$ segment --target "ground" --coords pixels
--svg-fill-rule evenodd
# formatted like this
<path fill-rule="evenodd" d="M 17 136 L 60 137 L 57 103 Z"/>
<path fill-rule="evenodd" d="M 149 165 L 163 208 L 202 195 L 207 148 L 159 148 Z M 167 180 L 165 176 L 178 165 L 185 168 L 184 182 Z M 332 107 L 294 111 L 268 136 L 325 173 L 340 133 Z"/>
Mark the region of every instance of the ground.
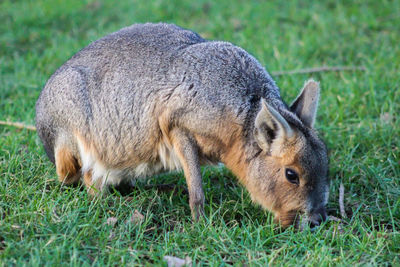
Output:
<path fill-rule="evenodd" d="M 340 222 L 329 221 L 313 232 L 307 230 L 300 232 L 291 228 L 283 232 L 272 221 L 272 215 L 251 203 L 250 196 L 227 169 L 207 167 L 203 169 L 207 219 L 196 224 L 191 221 L 185 182 L 182 173 L 163 175 L 138 184 L 130 194 L 122 195 L 119 191 L 93 202 L 80 187 L 61 187 L 57 180 L 54 166 L 49 162 L 35 131 L 0 126 L 0 266 L 19 265 L 85 266 L 94 265 L 166 265 L 163 256 L 189 257 L 198 265 L 320 265 L 400 265 L 400 128 L 398 115 L 400 111 L 400 1 L 188 1 L 79 1 L 29 0 L 14 1 L 2 0 L 0 4 L 0 119 L 34 124 L 34 104 L 46 80 L 59 66 L 80 49 L 101 36 L 133 23 L 165 21 L 192 29 L 207 38 L 229 41 L 244 48 L 252 54 L 271 72 L 325 66 L 361 66 L 366 70 L 310 73 L 274 76 L 285 100 L 291 103 L 306 79 L 313 78 L 320 81 L 322 90 L 316 126 L 329 149 L 331 187 L 328 208 L 330 215 L 341 219 L 339 208 L 339 184 L 344 184 L 344 204 L 347 217 Z M 175 188 L 153 186 L 158 184 L 178 184 Z"/>

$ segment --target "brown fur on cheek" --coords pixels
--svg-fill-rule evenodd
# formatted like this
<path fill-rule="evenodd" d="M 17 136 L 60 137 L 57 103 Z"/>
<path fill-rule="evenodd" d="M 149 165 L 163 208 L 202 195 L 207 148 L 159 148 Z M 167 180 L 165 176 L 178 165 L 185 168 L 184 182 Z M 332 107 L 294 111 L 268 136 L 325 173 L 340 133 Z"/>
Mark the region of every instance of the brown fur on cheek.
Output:
<path fill-rule="evenodd" d="M 277 183 L 276 189 L 274 193 L 274 196 L 276 200 L 273 210 L 275 212 L 278 214 L 285 214 L 291 211 L 295 211 L 301 213 L 305 211 L 306 205 L 307 197 L 303 190 L 301 186 L 295 185 L 287 182 L 285 177 L 279 177 L 279 181 Z"/>
<path fill-rule="evenodd" d="M 277 184 L 276 189 L 274 193 L 277 200 L 274 209 L 277 213 L 286 213 L 293 210 L 303 212 L 306 208 L 307 195 L 303 188 L 303 182 L 304 170 L 299 160 L 300 156 L 304 147 L 304 141 L 302 136 L 298 136 L 289 143 L 286 144 L 280 157 L 274 157 L 274 164 L 275 168 L 279 168 L 279 172 L 274 177 Z M 285 175 L 286 168 L 293 169 L 299 175 L 300 185 L 291 184 L 286 178 L 286 173 Z"/>
<path fill-rule="evenodd" d="M 259 204 L 264 208 L 273 212 L 281 223 L 286 227 L 295 222 L 295 214 L 304 212 L 306 205 L 306 195 L 301 186 L 292 184 L 287 181 L 285 174 L 286 167 L 292 168 L 302 175 L 302 169 L 297 159 L 298 148 L 294 147 L 286 147 L 281 157 L 271 156 L 263 153 L 253 160 L 249 167 L 249 172 L 246 176 L 246 187 L 250 194 L 253 201 Z M 293 146 L 299 143 L 292 143 Z"/>
<path fill-rule="evenodd" d="M 293 223 L 294 221 L 295 214 L 304 212 L 306 205 L 306 195 L 303 191 L 301 186 L 295 185 L 287 181 L 285 174 L 285 168 L 286 164 L 290 165 L 292 169 L 301 169 L 293 163 L 294 157 L 286 157 L 286 163 L 285 158 L 271 157 L 262 158 L 261 155 L 260 163 L 253 165 L 252 169 L 259 170 L 251 175 L 261 177 L 258 179 L 254 179 L 254 185 L 248 187 L 254 201 L 255 200 L 265 208 L 271 210 L 282 224 L 287 226 Z M 263 177 L 261 176 L 268 174 L 268 177 Z"/>

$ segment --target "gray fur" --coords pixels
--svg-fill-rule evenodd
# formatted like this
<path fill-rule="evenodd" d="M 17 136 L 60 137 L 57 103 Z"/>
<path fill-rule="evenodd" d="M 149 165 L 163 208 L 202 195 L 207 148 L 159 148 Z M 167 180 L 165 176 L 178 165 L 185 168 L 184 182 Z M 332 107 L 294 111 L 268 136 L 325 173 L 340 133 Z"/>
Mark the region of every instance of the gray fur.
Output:
<path fill-rule="evenodd" d="M 269 151 L 269 147 L 271 142 L 275 137 L 275 136 L 280 135 L 281 137 L 290 138 L 293 136 L 293 131 L 285 119 L 271 106 L 262 99 L 261 104 L 261 108 L 260 112 L 256 115 L 254 130 L 254 136 L 259 146 L 265 151 Z M 266 127 L 275 133 L 274 138 L 270 138 L 269 134 L 265 132 Z"/>
<path fill-rule="evenodd" d="M 311 128 L 313 127 L 315 121 L 318 104 L 320 91 L 318 83 L 310 79 L 305 85 L 300 94 L 292 104 L 290 108 L 302 121 L 306 125 Z"/>
<path fill-rule="evenodd" d="M 293 129 L 304 137 L 311 145 L 304 150 L 314 159 L 313 152 L 324 158 L 324 165 L 318 169 L 315 162 L 304 162 L 306 170 L 310 166 L 315 184 L 322 187 L 319 177 L 326 177 L 327 163 L 326 151 L 323 144 L 309 127 L 302 122 L 296 114 L 292 112 L 282 100 L 277 86 L 270 76 L 255 58 L 242 49 L 227 42 L 205 40 L 195 33 L 170 24 L 133 24 L 92 43 L 73 56 L 52 75 L 41 93 L 36 106 L 36 124 L 39 136 L 50 159 L 55 163 L 55 152 L 60 145 L 68 147 L 80 163 L 84 161 L 81 157 L 79 144 L 74 134 L 78 133 L 99 152 L 102 164 L 108 169 L 121 172 L 124 176 L 129 176 L 138 165 L 144 175 L 172 169 L 163 163 L 156 147 L 166 136 L 159 122 L 168 109 L 168 128 L 172 141 L 165 141 L 167 151 L 171 158 L 178 158 L 181 166 L 189 166 L 185 173 L 188 183 L 192 183 L 189 189 L 192 211 L 198 206 L 199 214 L 204 199 L 199 169 L 200 163 L 215 163 L 223 161 L 223 152 L 208 152 L 198 145 L 198 138 L 215 139 L 227 148 L 232 140 L 225 140 L 220 131 L 229 123 L 240 126 L 246 161 L 250 167 L 258 170 L 249 171 L 249 183 L 258 183 L 260 174 L 268 178 L 267 170 L 261 170 L 262 166 L 260 148 L 255 145 L 254 122 L 260 109 L 260 99 L 264 99 L 268 105 L 281 115 Z M 265 180 L 265 188 L 273 183 Z M 175 144 L 181 144 L 184 148 L 180 148 Z"/>

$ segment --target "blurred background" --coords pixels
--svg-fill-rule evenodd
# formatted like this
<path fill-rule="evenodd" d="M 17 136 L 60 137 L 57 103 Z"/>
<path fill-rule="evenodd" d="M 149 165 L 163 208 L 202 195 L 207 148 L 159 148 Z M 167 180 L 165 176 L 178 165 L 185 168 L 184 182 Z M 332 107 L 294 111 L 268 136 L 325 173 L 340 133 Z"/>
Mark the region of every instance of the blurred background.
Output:
<path fill-rule="evenodd" d="M 399 39 L 400 9 L 400 1 L 307 1 L 288 1 L 284 3 L 277 1 L 189 1 L 185 0 L 167 1 L 79 1 L 42 0 L 26 1 L 2 1 L 0 14 L 2 22 L 0 26 L 1 86 L 1 108 L 8 111 L 8 116 L 14 116 L 26 107 L 25 116 L 19 119 L 32 121 L 32 104 L 14 105 L 18 94 L 14 95 L 16 87 L 28 102 L 27 97 L 36 98 L 46 79 L 65 61 L 76 52 L 91 42 L 109 33 L 134 23 L 153 22 L 169 22 L 196 31 L 206 38 L 229 41 L 245 49 L 252 54 L 270 71 L 276 71 L 325 66 L 365 66 L 369 73 L 332 73 L 321 76 L 315 73 L 316 78 L 321 79 L 323 88 L 329 88 L 329 94 L 335 96 L 337 102 L 349 97 L 356 108 L 351 111 L 351 116 L 365 117 L 366 109 L 360 108 L 359 104 L 364 104 L 358 93 L 371 94 L 371 82 L 366 80 L 379 81 L 379 90 L 394 91 L 391 85 L 399 79 L 397 72 L 400 65 L 398 43 Z M 306 76 L 297 75 L 277 78 L 284 95 L 293 98 Z M 356 77 L 358 87 L 364 87 L 356 93 L 348 84 L 353 82 Z M 330 121 L 336 113 L 328 112 L 320 116 Z M 322 101 L 330 108 L 335 108 L 323 96 Z M 386 93 L 376 95 L 381 101 Z M 321 112 L 328 111 L 325 104 Z"/>

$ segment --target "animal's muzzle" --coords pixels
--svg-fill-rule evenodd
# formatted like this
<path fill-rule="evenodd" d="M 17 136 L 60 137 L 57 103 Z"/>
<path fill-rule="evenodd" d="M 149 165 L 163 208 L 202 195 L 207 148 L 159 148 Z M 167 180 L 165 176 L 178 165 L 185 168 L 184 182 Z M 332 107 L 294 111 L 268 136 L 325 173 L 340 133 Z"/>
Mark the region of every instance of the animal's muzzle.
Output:
<path fill-rule="evenodd" d="M 322 222 L 327 220 L 327 215 L 326 208 L 324 207 L 319 207 L 311 212 L 309 216 L 308 221 L 311 229 L 312 228 L 319 226 Z"/>

